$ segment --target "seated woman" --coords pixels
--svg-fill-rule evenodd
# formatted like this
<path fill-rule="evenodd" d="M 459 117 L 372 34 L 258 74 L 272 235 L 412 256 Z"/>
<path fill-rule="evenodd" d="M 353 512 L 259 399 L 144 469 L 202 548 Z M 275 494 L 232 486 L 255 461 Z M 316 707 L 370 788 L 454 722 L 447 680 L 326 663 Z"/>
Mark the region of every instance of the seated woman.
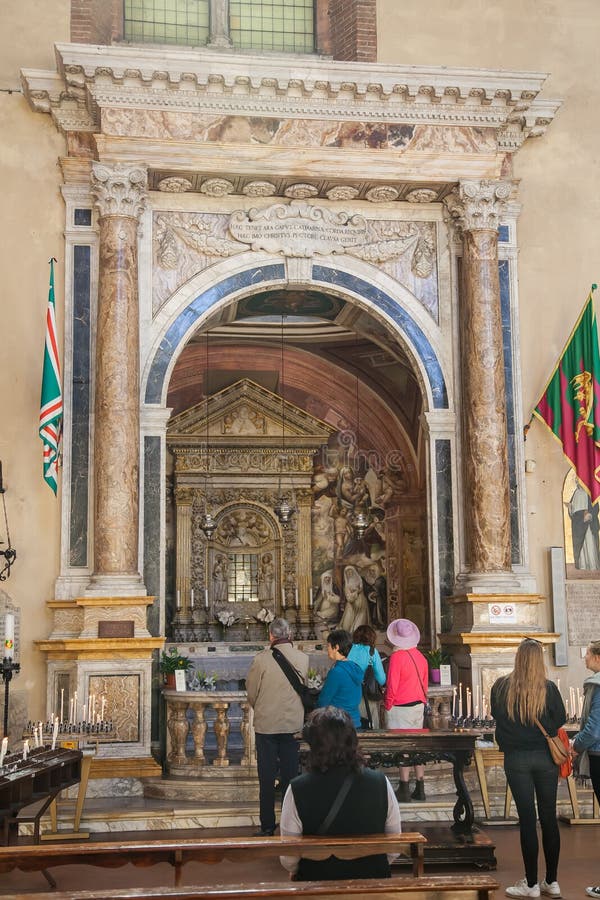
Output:
<path fill-rule="evenodd" d="M 363 671 L 358 664 L 347 659 L 352 647 L 352 639 L 349 633 L 341 629 L 336 629 L 329 633 L 327 640 L 327 651 L 329 659 L 334 663 L 327 675 L 318 699 L 317 708 L 329 706 L 334 706 L 347 712 L 356 728 L 361 728 L 361 720 L 359 708 L 362 696 Z"/>
<path fill-rule="evenodd" d="M 353 645 L 348 656 L 349 660 L 358 664 L 361 668 L 363 675 L 363 682 L 368 668 L 372 667 L 375 680 L 382 687 L 387 681 L 380 654 L 375 647 L 377 636 L 375 629 L 369 625 L 361 625 L 353 632 Z M 370 700 L 367 698 L 373 726 L 376 730 L 380 727 L 379 702 L 374 699 Z M 367 717 L 367 712 L 364 694 L 360 706 L 360 713 L 362 717 Z"/>
<path fill-rule="evenodd" d="M 399 807 L 390 783 L 381 772 L 366 768 L 358 743 L 357 733 L 347 713 L 333 706 L 313 711 L 304 729 L 304 734 L 310 748 L 308 771 L 292 780 L 283 800 L 280 826 L 281 836 L 329 834 L 336 835 L 371 834 L 398 834 L 401 830 Z M 298 881 L 390 877 L 390 863 L 394 856 L 378 854 L 354 859 L 340 859 L 334 856 L 321 860 L 292 857 L 280 857 L 281 863 Z"/>

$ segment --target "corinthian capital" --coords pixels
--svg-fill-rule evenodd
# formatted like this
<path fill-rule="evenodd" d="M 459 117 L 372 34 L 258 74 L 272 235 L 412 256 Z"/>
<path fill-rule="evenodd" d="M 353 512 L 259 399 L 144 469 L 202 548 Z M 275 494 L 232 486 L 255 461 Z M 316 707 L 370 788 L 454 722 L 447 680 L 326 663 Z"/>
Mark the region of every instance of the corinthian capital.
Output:
<path fill-rule="evenodd" d="M 500 218 L 505 210 L 506 202 L 510 197 L 514 185 L 508 181 L 480 180 L 482 181 L 462 181 L 444 201 L 451 220 L 461 231 L 488 230 L 497 230 Z"/>
<path fill-rule="evenodd" d="M 95 198 L 99 211 L 100 217 L 112 215 L 138 218 L 144 207 L 147 194 L 147 173 L 145 168 L 139 165 L 135 166 L 120 164 L 109 166 L 102 163 L 94 162 L 92 167 L 91 184 L 91 191 Z"/>

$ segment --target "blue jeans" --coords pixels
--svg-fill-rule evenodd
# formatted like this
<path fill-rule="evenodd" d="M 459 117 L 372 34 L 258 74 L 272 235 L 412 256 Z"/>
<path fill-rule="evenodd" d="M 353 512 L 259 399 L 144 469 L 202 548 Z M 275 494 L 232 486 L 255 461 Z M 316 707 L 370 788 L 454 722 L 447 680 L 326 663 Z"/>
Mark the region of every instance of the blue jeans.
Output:
<path fill-rule="evenodd" d="M 279 733 L 273 734 L 255 733 L 256 743 L 257 765 L 259 784 L 259 804 L 261 829 L 266 830 L 273 830 L 276 824 L 275 819 L 275 781 L 278 771 L 282 800 L 291 779 L 298 774 L 299 764 L 299 743 L 291 733 Z"/>
<path fill-rule="evenodd" d="M 504 755 L 504 768 L 509 786 L 515 802 L 519 818 L 521 848 L 528 885 L 532 886 L 538 882 L 538 853 L 539 849 L 536 822 L 536 801 L 542 836 L 542 842 L 546 866 L 546 881 L 550 883 L 557 880 L 557 870 L 560 851 L 560 837 L 556 813 L 556 807 L 558 776 L 558 767 L 552 760 L 546 748 L 538 750 L 527 750 L 507 751 Z"/>

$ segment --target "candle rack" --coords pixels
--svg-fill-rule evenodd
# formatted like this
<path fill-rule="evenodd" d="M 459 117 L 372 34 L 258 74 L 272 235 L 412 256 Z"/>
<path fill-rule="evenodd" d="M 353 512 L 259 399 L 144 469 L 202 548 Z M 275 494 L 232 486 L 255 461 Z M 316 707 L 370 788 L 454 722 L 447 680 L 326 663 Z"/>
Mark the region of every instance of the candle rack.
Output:
<path fill-rule="evenodd" d="M 4 684 L 4 710 L 3 733 L 3 737 L 8 737 L 8 732 L 9 697 L 9 689 L 10 683 L 14 674 L 18 674 L 20 670 L 20 664 L 13 662 L 12 657 L 5 656 L 2 660 L 2 666 L 1 671 Z"/>

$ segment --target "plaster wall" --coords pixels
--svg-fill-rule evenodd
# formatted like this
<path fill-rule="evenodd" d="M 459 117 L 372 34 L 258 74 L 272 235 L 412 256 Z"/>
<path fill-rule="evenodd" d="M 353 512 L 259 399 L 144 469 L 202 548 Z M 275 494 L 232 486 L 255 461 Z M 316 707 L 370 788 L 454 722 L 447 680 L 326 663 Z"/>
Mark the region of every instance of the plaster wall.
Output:
<path fill-rule="evenodd" d="M 62 346 L 64 258 L 63 241 L 64 207 L 60 194 L 61 175 L 56 161 L 64 152 L 64 140 L 48 117 L 32 113 L 20 92 L 19 67 L 52 68 L 54 64 L 53 40 L 68 40 L 68 0 L 54 0 L 50 5 L 36 0 L 10 0 L 2 6 L 0 34 L 0 173 L 2 189 L 2 222 L 0 226 L 1 318 L 2 350 L 0 356 L 0 374 L 2 381 L 2 418 L 0 428 L 0 446 L 11 538 L 18 555 L 9 580 L 1 585 L 21 611 L 21 673 L 11 684 L 11 710 L 27 709 L 27 715 L 36 718 L 46 712 L 46 657 L 33 647 L 32 641 L 47 637 L 51 622 L 45 611 L 45 601 L 53 597 L 54 583 L 58 568 L 60 504 L 42 478 L 42 446 L 37 433 L 50 257 L 57 257 L 57 315 Z"/>
<path fill-rule="evenodd" d="M 600 175 L 600 158 L 597 144 L 600 125 L 600 84 L 591 76 L 590 63 L 595 57 L 600 11 L 596 0 L 573 0 L 567 4 L 556 0 L 507 0 L 499 5 L 480 0 L 430 0 L 427 5 L 427 24 L 424 30 L 423 5 L 417 0 L 380 0 L 378 7 L 378 60 L 385 63 L 424 64 L 512 69 L 550 73 L 541 96 L 562 99 L 564 104 L 542 140 L 527 142 L 515 158 L 514 176 L 522 181 L 518 196 L 523 208 L 518 224 L 520 329 L 524 422 L 528 419 L 551 374 L 592 284 L 600 279 L 599 249 L 600 196 L 595 188 Z M 536 469 L 526 477 L 531 568 L 537 579 L 538 590 L 546 596 L 550 594 L 548 547 L 564 545 L 562 518 L 562 483 L 569 468 L 560 447 L 544 426 L 534 421 L 526 441 L 525 458 L 536 460 Z M 577 650 L 570 648 L 571 682 L 576 684 L 584 670 Z M 552 626 L 550 606 L 544 608 L 547 626 Z"/>

